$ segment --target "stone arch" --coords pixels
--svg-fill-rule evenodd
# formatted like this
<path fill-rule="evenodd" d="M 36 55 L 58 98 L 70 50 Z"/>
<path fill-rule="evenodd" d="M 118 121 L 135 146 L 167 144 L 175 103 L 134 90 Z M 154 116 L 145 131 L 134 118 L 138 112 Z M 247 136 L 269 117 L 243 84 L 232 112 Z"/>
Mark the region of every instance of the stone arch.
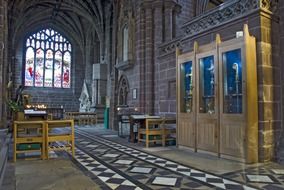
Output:
<path fill-rule="evenodd" d="M 227 0 L 197 0 L 196 3 L 196 15 L 199 15 L 207 11 L 220 5 L 226 1 Z"/>
<path fill-rule="evenodd" d="M 123 74 L 120 78 L 118 85 L 118 105 L 120 106 L 124 106 L 128 105 L 127 99 L 129 92 L 129 83 L 127 77 L 124 75 Z"/>
<path fill-rule="evenodd" d="M 134 58 L 134 49 L 135 43 L 134 45 L 135 31 L 135 24 L 134 11 L 133 4 L 129 1 L 123 1 L 123 3 L 119 6 L 118 13 L 118 27 L 117 38 L 118 42 L 117 44 L 118 62 L 116 67 L 120 70 L 124 70 L 128 68 L 133 66 Z"/>

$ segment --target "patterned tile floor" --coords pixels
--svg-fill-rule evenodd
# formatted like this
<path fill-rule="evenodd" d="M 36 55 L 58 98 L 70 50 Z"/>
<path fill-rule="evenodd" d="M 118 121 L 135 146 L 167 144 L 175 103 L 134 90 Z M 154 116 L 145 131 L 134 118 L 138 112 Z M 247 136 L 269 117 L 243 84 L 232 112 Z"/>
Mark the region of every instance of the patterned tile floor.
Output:
<path fill-rule="evenodd" d="M 115 135 L 112 134 L 102 135 L 95 134 L 80 128 L 76 128 L 76 162 L 96 178 L 100 179 L 106 185 L 106 189 L 158 189 L 162 190 L 173 189 L 230 189 L 234 190 L 243 189 L 249 190 L 256 189 L 278 190 L 284 189 L 284 167 L 279 167 L 279 165 L 271 163 L 225 173 L 218 175 L 189 166 L 136 149 L 111 140 Z"/>

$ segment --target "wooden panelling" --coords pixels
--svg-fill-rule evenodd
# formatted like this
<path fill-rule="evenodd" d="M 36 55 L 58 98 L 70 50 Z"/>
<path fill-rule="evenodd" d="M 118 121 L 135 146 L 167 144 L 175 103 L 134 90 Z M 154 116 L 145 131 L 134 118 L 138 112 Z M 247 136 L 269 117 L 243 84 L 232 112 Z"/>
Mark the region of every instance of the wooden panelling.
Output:
<path fill-rule="evenodd" d="M 195 127 L 193 121 L 194 120 L 189 117 L 188 118 L 188 114 L 180 114 L 178 118 L 179 127 L 178 132 L 179 145 L 190 147 L 194 148 L 195 146 Z"/>
<path fill-rule="evenodd" d="M 218 137 L 217 120 L 215 119 L 204 118 L 200 118 L 199 120 L 198 118 L 197 133 L 197 148 L 203 150 L 211 151 L 213 152 L 217 152 L 218 146 Z"/>
<path fill-rule="evenodd" d="M 221 121 L 220 136 L 220 150 L 221 154 L 224 154 L 241 158 L 244 158 L 244 124 L 241 119 L 240 117 L 240 120 L 234 119 L 236 118 L 233 118 L 229 119 L 225 119 Z"/>

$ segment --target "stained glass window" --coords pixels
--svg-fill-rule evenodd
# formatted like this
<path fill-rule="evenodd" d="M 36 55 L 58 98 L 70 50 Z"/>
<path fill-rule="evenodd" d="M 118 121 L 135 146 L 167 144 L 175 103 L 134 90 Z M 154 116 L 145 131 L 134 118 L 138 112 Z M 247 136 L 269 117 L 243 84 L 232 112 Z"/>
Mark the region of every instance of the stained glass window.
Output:
<path fill-rule="evenodd" d="M 71 74 L 71 51 L 72 47 L 69 41 L 59 33 L 50 28 L 48 28 L 37 32 L 31 35 L 26 39 L 25 64 L 25 86 L 42 87 L 67 88 L 70 88 Z"/>

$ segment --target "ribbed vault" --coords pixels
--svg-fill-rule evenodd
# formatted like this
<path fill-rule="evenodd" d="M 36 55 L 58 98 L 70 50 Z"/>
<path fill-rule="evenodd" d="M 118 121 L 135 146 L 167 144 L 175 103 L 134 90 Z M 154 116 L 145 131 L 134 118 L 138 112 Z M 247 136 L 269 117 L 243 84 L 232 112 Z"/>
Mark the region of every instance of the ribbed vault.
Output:
<path fill-rule="evenodd" d="M 76 42 L 83 47 L 86 42 L 86 35 L 87 31 L 95 30 L 99 41 L 103 42 L 105 37 L 106 22 L 105 19 L 106 15 L 110 13 L 111 4 L 111 0 L 11 0 L 8 2 L 9 12 L 9 28 L 11 36 L 12 44 L 22 38 L 26 34 L 34 30 L 43 26 L 52 26 Z"/>

